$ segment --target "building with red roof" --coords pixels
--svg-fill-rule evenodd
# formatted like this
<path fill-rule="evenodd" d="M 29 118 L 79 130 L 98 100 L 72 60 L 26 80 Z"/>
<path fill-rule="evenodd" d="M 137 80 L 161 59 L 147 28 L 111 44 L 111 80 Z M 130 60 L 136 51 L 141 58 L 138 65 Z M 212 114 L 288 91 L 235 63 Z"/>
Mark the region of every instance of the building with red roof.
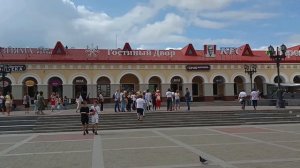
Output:
<path fill-rule="evenodd" d="M 193 101 L 230 100 L 234 100 L 241 90 L 245 90 L 249 93 L 251 88 L 249 75 L 244 72 L 244 64 L 255 64 L 257 67 L 257 71 L 253 76 L 253 86 L 265 95 L 272 94 L 273 87 L 277 80 L 276 64 L 270 58 L 265 51 L 252 50 L 248 43 L 239 47 L 225 47 L 213 45 L 204 45 L 203 49 L 198 49 L 194 48 L 193 44 L 189 44 L 180 50 L 140 50 L 132 49 L 129 43 L 125 43 L 123 49 L 98 49 L 98 47 L 88 47 L 85 49 L 74 49 L 64 46 L 61 42 L 57 42 L 53 49 L 49 48 L 1 48 L 0 57 L 1 67 L 7 64 L 11 71 L 5 78 L 0 80 L 1 85 L 0 89 L 5 92 L 12 91 L 16 100 L 22 100 L 24 93 L 28 92 L 31 97 L 34 97 L 36 91 L 43 91 L 45 95 L 49 95 L 53 92 L 56 92 L 63 96 L 74 99 L 78 94 L 84 97 L 95 98 L 101 91 L 107 100 L 110 100 L 115 90 L 142 91 L 149 89 L 152 91 L 160 90 L 165 98 L 165 93 L 169 88 L 174 91 L 179 90 L 183 98 L 185 93 L 185 88 L 189 88 L 193 97 Z M 281 63 L 280 70 L 280 79 L 282 83 L 289 84 L 293 84 L 300 83 L 300 45 L 288 48 L 286 59 Z"/>

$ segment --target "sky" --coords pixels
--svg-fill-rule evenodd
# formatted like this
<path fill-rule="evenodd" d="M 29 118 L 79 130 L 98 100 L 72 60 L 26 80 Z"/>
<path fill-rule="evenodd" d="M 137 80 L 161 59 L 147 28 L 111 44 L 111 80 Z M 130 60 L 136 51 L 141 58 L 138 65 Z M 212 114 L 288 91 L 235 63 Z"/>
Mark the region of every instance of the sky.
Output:
<path fill-rule="evenodd" d="M 284 43 L 289 47 L 300 44 L 300 23 L 298 18 L 300 15 L 300 1 L 296 0 L 0 0 L 0 47 L 23 47 L 36 48 L 40 47 L 53 48 L 58 40 L 70 48 L 83 48 L 95 46 L 99 48 L 108 49 L 123 48 L 125 42 L 129 42 L 132 48 L 137 49 L 179 49 L 184 47 L 190 43 L 197 49 L 201 50 L 205 44 L 216 44 L 217 48 L 224 47 L 238 47 L 247 43 L 254 49 L 264 49 L 270 45 L 278 46 Z"/>

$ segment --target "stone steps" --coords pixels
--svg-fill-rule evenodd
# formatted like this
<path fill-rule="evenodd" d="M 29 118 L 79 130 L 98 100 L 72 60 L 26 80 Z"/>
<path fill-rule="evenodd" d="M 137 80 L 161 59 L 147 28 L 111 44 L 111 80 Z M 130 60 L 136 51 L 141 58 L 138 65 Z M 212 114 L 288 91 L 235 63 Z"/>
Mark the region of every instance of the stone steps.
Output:
<path fill-rule="evenodd" d="M 259 111 L 255 112 L 251 111 L 230 112 L 232 111 L 215 112 L 148 112 L 145 117 L 144 121 L 137 121 L 136 113 L 132 112 L 107 114 L 102 114 L 100 122 L 100 130 L 132 129 L 145 128 L 180 127 L 212 126 L 242 125 L 261 124 L 273 124 L 300 123 L 300 118 L 299 116 L 300 112 L 295 112 L 291 113 L 288 111 L 284 111 Z M 0 134 L 32 133 L 52 132 L 81 131 L 80 114 L 75 114 L 73 115 L 30 116 L 16 117 L 18 116 L 4 117 L 0 118 Z"/>

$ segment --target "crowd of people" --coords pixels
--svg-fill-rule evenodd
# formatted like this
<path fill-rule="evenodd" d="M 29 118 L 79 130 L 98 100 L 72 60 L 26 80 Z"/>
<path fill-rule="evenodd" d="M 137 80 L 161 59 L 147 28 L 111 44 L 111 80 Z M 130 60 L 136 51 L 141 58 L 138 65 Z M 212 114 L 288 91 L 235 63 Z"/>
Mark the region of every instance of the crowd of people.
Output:
<path fill-rule="evenodd" d="M 126 112 L 137 111 L 137 120 L 142 121 L 145 116 L 145 112 L 155 111 L 161 108 L 161 104 L 162 100 L 160 91 L 158 90 L 151 92 L 147 90 L 143 92 L 139 91 L 135 92 L 128 92 L 125 90 L 120 91 L 116 90 L 112 97 L 114 101 L 114 112 Z M 90 107 L 87 106 L 87 101 L 83 99 L 81 95 L 77 95 L 76 102 L 77 106 L 76 111 L 77 113 L 79 111 L 81 115 L 81 119 L 83 135 L 89 134 L 89 129 L 90 121 L 92 126 L 92 130 L 95 135 L 98 135 L 97 130 L 98 130 L 99 116 L 103 109 L 104 96 L 100 93 L 98 97 L 94 102 L 92 106 Z M 166 93 L 167 101 L 167 110 L 169 111 L 180 110 L 180 96 L 179 90 L 172 92 L 169 88 Z M 188 109 L 189 112 L 190 108 L 189 103 L 191 99 L 189 91 L 187 87 L 185 97 Z"/>
<path fill-rule="evenodd" d="M 143 92 L 139 91 L 133 92 L 128 92 L 125 90 L 121 91 L 117 90 L 116 91 L 113 95 L 113 99 L 115 104 L 114 107 L 114 111 L 117 112 L 135 111 L 138 108 L 136 107 L 137 103 L 136 102 L 138 98 L 142 98 L 144 101 L 143 105 L 144 113 L 150 111 L 155 111 L 160 109 L 161 108 L 162 96 L 160 90 L 158 90 L 151 92 L 147 90 Z M 179 110 L 180 108 L 180 100 L 181 96 L 179 90 L 174 91 L 176 92 L 170 90 L 169 88 L 165 95 L 167 99 L 167 111 L 172 111 Z M 188 110 L 189 112 L 190 108 L 189 102 L 191 101 L 191 96 L 189 91 L 186 87 L 185 99 L 187 106 L 187 112 Z"/>

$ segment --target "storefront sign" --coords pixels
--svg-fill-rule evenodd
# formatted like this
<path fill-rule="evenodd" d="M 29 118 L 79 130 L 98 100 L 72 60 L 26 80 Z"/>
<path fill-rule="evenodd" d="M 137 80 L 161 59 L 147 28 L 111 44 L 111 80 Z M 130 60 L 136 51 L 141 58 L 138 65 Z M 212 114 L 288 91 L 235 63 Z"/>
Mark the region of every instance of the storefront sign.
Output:
<path fill-rule="evenodd" d="M 206 70 L 210 70 L 210 65 L 187 65 L 186 68 L 186 70 L 191 71 L 197 71 Z"/>
<path fill-rule="evenodd" d="M 221 54 L 222 55 L 239 55 L 239 48 L 231 47 L 222 47 L 220 48 Z"/>
<path fill-rule="evenodd" d="M 11 73 L 12 70 L 11 69 L 9 66 L 10 65 L 0 65 L 0 73 Z"/>
<path fill-rule="evenodd" d="M 216 53 L 216 45 L 204 45 L 204 55 L 207 57 L 215 57 Z"/>
<path fill-rule="evenodd" d="M 57 86 L 62 85 L 62 82 L 59 80 L 54 80 L 50 81 L 50 84 L 53 86 Z"/>
<path fill-rule="evenodd" d="M 5 48 L 1 48 L 0 52 L 3 54 L 51 54 L 51 50 L 50 48 L 46 48 L 42 47 L 36 49 L 34 48 L 20 48 L 9 47 Z"/>
<path fill-rule="evenodd" d="M 27 80 L 25 83 L 26 86 L 31 87 L 29 86 L 34 86 L 35 84 L 36 83 L 32 80 Z"/>
<path fill-rule="evenodd" d="M 112 55 L 117 56 L 127 55 L 130 56 L 155 56 L 153 57 L 167 56 L 171 57 L 175 56 L 175 51 L 173 50 L 134 50 L 130 51 L 116 50 L 108 50 L 108 56 Z"/>
<path fill-rule="evenodd" d="M 76 79 L 75 82 L 75 84 L 82 85 L 82 84 L 86 84 L 86 81 L 83 79 Z"/>
<path fill-rule="evenodd" d="M 26 65 L 9 65 L 9 67 L 10 67 L 12 72 L 25 71 L 26 69 Z"/>
<path fill-rule="evenodd" d="M 172 81 L 172 83 L 181 83 L 181 78 L 173 78 Z"/>
<path fill-rule="evenodd" d="M 300 56 L 300 50 L 287 50 L 286 52 L 286 56 Z M 281 53 L 280 52 L 280 54 L 281 54 Z"/>

